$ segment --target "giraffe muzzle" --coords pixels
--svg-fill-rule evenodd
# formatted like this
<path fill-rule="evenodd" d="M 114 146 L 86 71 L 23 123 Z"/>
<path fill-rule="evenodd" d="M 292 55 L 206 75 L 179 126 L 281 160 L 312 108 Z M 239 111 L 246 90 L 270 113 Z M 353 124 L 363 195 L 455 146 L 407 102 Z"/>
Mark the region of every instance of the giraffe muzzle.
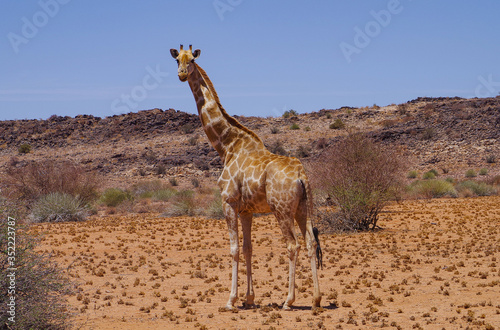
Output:
<path fill-rule="evenodd" d="M 185 82 L 188 78 L 188 73 L 184 71 L 180 71 L 178 72 L 178 76 L 180 80 L 180 81 Z"/>

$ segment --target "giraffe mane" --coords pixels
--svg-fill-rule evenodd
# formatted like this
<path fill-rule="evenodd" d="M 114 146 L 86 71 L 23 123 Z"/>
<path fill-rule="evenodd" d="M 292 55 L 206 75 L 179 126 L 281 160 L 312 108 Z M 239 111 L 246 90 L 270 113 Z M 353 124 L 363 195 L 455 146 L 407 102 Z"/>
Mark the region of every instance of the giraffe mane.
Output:
<path fill-rule="evenodd" d="M 216 102 L 223 116 L 231 125 L 240 129 L 247 133 L 252 137 L 259 142 L 263 144 L 262 140 L 258 136 L 257 134 L 242 124 L 237 120 L 233 117 L 228 114 L 222 106 L 216 91 L 211 81 L 205 71 L 195 62 L 193 62 L 207 84 L 210 91 L 213 95 Z"/>

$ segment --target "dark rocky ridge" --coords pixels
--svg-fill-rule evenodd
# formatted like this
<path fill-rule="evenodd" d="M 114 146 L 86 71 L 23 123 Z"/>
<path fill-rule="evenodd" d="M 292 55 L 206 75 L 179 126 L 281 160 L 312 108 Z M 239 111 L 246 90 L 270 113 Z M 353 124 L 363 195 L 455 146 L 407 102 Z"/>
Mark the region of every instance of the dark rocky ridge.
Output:
<path fill-rule="evenodd" d="M 499 172 L 500 154 L 500 97 L 479 99 L 443 98 L 419 98 L 400 105 L 392 105 L 381 108 L 377 106 L 360 108 L 344 107 L 333 110 L 324 109 L 319 111 L 295 116 L 270 118 L 235 116 L 243 124 L 256 132 L 267 146 L 284 154 L 314 159 L 350 131 L 363 131 L 382 143 L 404 149 L 412 158 L 412 168 L 423 170 L 430 167 L 460 173 L 467 166 L 478 168 L 488 166 L 491 173 Z M 206 139 L 197 115 L 172 109 L 166 110 L 154 109 L 103 118 L 86 115 L 71 117 L 53 116 L 46 120 L 0 121 L 0 173 L 13 156 L 22 164 L 39 159 L 71 160 L 108 175 L 119 177 L 162 175 L 197 175 L 216 174 L 222 167 L 221 160 Z M 31 154 L 23 155 L 18 153 L 19 146 L 24 143 L 32 147 Z M 345 129 L 331 129 L 329 125 L 338 119 L 345 123 Z M 485 162 L 486 157 L 497 160 L 494 164 Z M 300 125 L 300 129 L 290 130 L 292 124 Z"/>

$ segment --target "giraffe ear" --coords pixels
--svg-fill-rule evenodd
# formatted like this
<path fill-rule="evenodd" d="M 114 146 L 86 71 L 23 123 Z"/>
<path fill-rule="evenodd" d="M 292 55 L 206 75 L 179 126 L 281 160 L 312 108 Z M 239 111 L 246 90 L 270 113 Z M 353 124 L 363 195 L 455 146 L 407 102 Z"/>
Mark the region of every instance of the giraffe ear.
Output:
<path fill-rule="evenodd" d="M 175 59 L 178 57 L 179 53 L 176 49 L 170 49 L 171 56 Z"/>
<path fill-rule="evenodd" d="M 197 59 L 200 55 L 201 51 L 200 49 L 197 49 L 192 53 L 194 58 Z"/>

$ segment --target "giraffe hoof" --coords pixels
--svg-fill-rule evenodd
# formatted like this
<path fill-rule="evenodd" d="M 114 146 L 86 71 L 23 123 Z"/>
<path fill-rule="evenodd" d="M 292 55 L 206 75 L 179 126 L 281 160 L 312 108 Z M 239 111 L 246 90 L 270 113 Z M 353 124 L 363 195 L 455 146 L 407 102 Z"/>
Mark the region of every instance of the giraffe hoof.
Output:
<path fill-rule="evenodd" d="M 286 304 L 284 304 L 282 308 L 284 311 L 290 311 L 292 310 L 291 306 L 290 306 Z"/>
<path fill-rule="evenodd" d="M 224 308 L 225 311 L 237 312 L 238 310 L 235 306 L 231 305 L 226 305 Z"/>
<path fill-rule="evenodd" d="M 243 308 L 246 309 L 254 309 L 258 307 L 253 303 L 251 303 L 243 302 Z"/>
<path fill-rule="evenodd" d="M 322 296 L 321 295 L 319 296 L 314 298 L 312 303 L 312 307 L 315 308 L 319 308 L 320 306 Z"/>

